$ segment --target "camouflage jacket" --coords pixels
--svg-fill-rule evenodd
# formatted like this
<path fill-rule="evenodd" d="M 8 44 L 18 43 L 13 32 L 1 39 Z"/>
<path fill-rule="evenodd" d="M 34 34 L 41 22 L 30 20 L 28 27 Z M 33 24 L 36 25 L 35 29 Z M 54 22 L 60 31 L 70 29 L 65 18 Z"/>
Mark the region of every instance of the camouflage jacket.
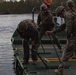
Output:
<path fill-rule="evenodd" d="M 65 29 L 66 30 L 67 38 L 68 40 L 72 35 L 74 32 L 76 35 L 76 20 L 75 16 L 71 13 L 70 12 L 66 12 L 66 15 L 64 17 L 65 23 L 63 24 L 53 31 L 54 33 L 62 31 Z"/>
<path fill-rule="evenodd" d="M 37 22 L 37 24 L 40 28 L 40 26 L 44 26 L 47 27 L 48 26 L 53 27 L 53 15 L 50 13 L 49 12 L 45 13 L 40 12 L 38 15 Z"/>
<path fill-rule="evenodd" d="M 34 37 L 34 35 L 38 34 L 37 26 L 34 21 L 30 19 L 27 19 L 22 21 L 17 25 L 20 26 L 18 25 L 22 26 L 22 30 L 19 30 L 19 29 L 17 26 L 17 30 L 21 37 L 22 38 L 29 39 L 27 38 Z M 26 26 L 27 28 L 27 30 L 25 30 Z M 23 30 L 24 27 L 24 31 Z"/>
<path fill-rule="evenodd" d="M 72 9 L 66 10 L 71 13 L 76 17 L 76 11 L 73 7 Z"/>

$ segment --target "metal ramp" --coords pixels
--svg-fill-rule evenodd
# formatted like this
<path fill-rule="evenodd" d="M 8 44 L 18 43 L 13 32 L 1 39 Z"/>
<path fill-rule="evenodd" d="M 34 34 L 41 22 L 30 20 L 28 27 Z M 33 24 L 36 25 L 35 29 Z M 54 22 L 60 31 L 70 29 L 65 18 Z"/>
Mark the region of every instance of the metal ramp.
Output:
<path fill-rule="evenodd" d="M 31 58 L 30 56 L 29 64 L 25 65 L 24 63 L 23 65 L 23 51 L 22 44 L 22 40 L 16 33 L 15 37 L 14 34 L 11 40 L 12 42 L 13 52 L 14 50 L 15 61 L 14 59 L 15 62 L 14 67 L 15 65 L 15 69 L 16 75 L 56 75 L 54 73 L 54 69 L 58 68 L 58 66 L 60 63 L 55 51 L 53 46 L 49 39 L 48 40 L 47 36 L 44 36 L 43 40 L 42 38 L 42 43 L 45 50 L 45 53 L 44 50 L 43 50 L 41 45 L 38 50 L 39 57 L 38 55 L 38 60 L 36 65 L 34 65 L 31 59 Z M 65 68 L 64 75 L 68 74 L 66 75 L 76 75 L 75 71 L 76 69 L 76 59 L 71 59 L 73 58 L 69 59 L 69 61 L 65 66 Z M 61 39 L 62 49 L 65 48 L 65 38 L 63 38 Z M 57 51 L 60 58 L 61 60 L 62 51 L 61 53 L 59 49 L 58 49 L 56 45 L 55 46 L 55 47 Z"/>

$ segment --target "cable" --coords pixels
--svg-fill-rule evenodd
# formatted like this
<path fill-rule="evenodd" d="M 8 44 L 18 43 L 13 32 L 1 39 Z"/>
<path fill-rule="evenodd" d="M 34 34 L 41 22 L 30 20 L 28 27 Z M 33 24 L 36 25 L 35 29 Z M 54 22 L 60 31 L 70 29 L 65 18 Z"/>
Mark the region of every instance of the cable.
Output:
<path fill-rule="evenodd" d="M 61 59 L 60 58 L 56 49 L 54 43 L 51 39 L 50 35 L 48 35 L 51 41 L 55 51 L 60 63 L 62 63 Z"/>

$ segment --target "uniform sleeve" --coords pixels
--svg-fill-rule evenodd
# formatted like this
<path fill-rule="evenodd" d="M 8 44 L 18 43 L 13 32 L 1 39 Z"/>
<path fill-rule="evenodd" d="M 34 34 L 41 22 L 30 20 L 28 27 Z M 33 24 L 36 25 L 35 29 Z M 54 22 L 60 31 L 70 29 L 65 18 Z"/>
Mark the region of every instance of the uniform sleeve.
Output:
<path fill-rule="evenodd" d="M 66 24 L 65 23 L 61 25 L 52 32 L 54 33 L 61 32 L 62 31 L 66 28 Z"/>
<path fill-rule="evenodd" d="M 38 15 L 37 22 L 38 27 L 41 21 L 40 12 Z"/>

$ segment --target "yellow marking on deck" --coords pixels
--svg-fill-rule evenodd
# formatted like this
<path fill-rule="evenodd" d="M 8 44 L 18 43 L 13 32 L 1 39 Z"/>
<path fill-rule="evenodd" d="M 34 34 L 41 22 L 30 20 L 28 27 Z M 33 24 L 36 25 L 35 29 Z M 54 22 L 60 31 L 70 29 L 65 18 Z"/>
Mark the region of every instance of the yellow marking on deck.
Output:
<path fill-rule="evenodd" d="M 47 62 L 56 62 L 60 60 L 57 58 L 43 58 L 43 60 L 45 60 Z M 76 59 L 74 59 L 70 58 L 69 61 L 76 61 Z M 41 62 L 41 60 L 42 59 L 38 58 L 37 62 Z M 21 62 L 23 62 L 23 59 L 20 59 Z M 32 62 L 32 59 L 30 59 L 29 62 Z"/>
<path fill-rule="evenodd" d="M 59 59 L 55 57 L 53 58 L 41 58 L 47 62 L 55 62 L 59 61 Z M 76 59 L 71 58 L 67 61 L 76 61 Z M 38 58 L 37 62 L 41 62 L 41 60 L 42 59 Z M 22 50 L 19 48 L 15 48 L 15 50 Z M 23 59 L 21 57 L 20 61 L 23 62 Z M 32 62 L 32 59 L 28 60 L 31 62 Z M 60 57 L 60 59 L 61 59 L 61 58 Z"/>
<path fill-rule="evenodd" d="M 23 50 L 23 48 L 14 48 L 14 50 Z"/>

